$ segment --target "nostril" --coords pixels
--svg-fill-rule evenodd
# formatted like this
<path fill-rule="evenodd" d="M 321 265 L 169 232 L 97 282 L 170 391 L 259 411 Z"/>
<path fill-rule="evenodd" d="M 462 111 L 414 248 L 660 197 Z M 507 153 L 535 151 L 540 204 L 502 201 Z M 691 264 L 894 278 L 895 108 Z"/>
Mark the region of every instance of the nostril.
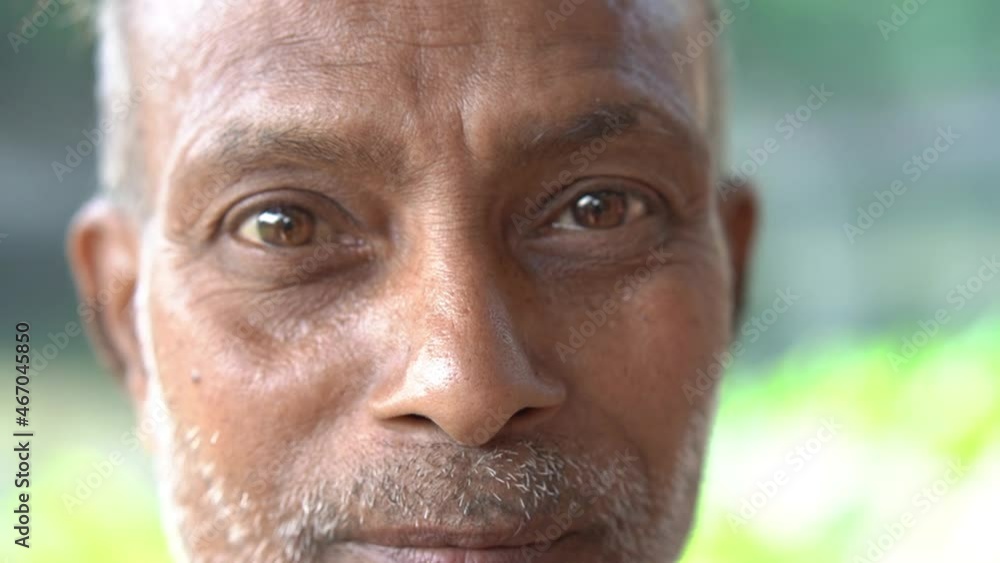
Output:
<path fill-rule="evenodd" d="M 418 428 L 434 424 L 433 420 L 426 416 L 418 414 L 408 414 L 400 416 L 394 418 L 394 424 L 404 427 Z"/>
<path fill-rule="evenodd" d="M 545 416 L 549 409 L 534 407 L 524 407 L 513 414 L 508 420 L 508 424 L 525 424 L 536 420 Z"/>
<path fill-rule="evenodd" d="M 529 417 L 533 413 L 539 409 L 532 407 L 524 407 L 516 412 L 511 416 L 511 420 L 516 419 Z"/>

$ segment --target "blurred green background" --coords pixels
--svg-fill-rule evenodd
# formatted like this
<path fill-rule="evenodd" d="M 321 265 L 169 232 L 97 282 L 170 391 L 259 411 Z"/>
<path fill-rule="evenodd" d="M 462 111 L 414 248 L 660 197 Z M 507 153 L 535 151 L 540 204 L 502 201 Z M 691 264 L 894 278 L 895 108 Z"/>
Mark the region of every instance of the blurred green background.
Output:
<path fill-rule="evenodd" d="M 749 335 L 725 386 L 711 449 L 699 520 L 685 562 L 999 562 L 997 524 L 1000 495 L 1000 279 L 978 278 L 981 261 L 1000 253 L 997 132 L 1000 128 L 1000 5 L 991 0 L 917 1 L 854 0 L 825 3 L 790 0 L 722 1 L 734 16 L 721 35 L 732 54 L 730 160 L 734 170 L 745 164 L 764 195 L 764 221 L 748 311 L 765 329 Z M 0 77 L 0 182 L 1 326 L 30 321 L 36 349 L 63 341 L 57 334 L 78 318 L 61 246 L 68 217 L 96 187 L 93 156 L 58 182 L 51 166 L 94 125 L 92 45 L 77 25 L 83 4 L 72 2 L 16 51 L 9 38 L 35 10 L 33 2 L 15 1 L 0 5 Z M 14 548 L 7 519 L 0 557 L 19 562 L 166 562 L 147 459 L 124 438 L 135 427 L 123 395 L 99 369 L 82 336 L 67 339 L 54 359 L 36 358 L 32 394 L 34 499 L 31 555 Z M 908 189 L 858 235 L 848 236 L 844 225 L 859 225 L 859 207 L 868 210 L 897 179 Z M 951 128 L 958 139 L 915 179 L 906 163 L 932 146 L 940 128 Z M 814 86 L 834 93 L 787 138 L 779 120 L 806 103 Z M 779 289 L 801 296 L 787 312 L 775 315 L 768 311 Z M 762 166 L 745 163 L 771 137 L 780 147 Z M 922 328 L 943 308 L 950 320 L 935 331 Z M 3 477 L 0 498 L 12 505 L 12 481 Z M 14 455 L 5 447 L 2 473 L 13 473 Z M 11 344 L 4 342 L 2 357 L 12 358 Z"/>

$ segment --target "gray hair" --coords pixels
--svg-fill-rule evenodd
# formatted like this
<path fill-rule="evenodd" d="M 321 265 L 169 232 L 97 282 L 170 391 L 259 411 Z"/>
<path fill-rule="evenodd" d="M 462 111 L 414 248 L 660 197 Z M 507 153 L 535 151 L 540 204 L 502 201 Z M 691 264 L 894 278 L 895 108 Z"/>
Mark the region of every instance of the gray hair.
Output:
<path fill-rule="evenodd" d="M 142 183 L 144 179 L 142 168 L 141 133 L 135 105 L 128 47 L 128 27 L 127 8 L 125 0 L 101 0 L 96 9 L 97 47 L 96 56 L 97 78 L 96 91 L 98 124 L 106 131 L 103 142 L 98 151 L 98 179 L 100 193 L 115 202 L 129 208 L 137 208 L 142 205 Z"/>

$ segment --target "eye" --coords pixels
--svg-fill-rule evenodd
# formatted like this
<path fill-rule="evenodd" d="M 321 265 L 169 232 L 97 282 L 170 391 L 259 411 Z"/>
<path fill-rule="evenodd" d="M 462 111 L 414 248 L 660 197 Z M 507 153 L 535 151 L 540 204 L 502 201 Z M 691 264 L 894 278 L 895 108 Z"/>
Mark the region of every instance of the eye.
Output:
<path fill-rule="evenodd" d="M 551 225 L 556 228 L 581 230 L 586 229 L 613 229 L 624 225 L 630 221 L 643 217 L 649 213 L 647 202 L 643 199 L 627 192 L 614 190 L 592 191 L 581 195 L 570 203 Z"/>
<path fill-rule="evenodd" d="M 244 220 L 237 230 L 238 237 L 250 243 L 263 246 L 282 247 L 296 247 L 308 244 L 313 241 L 317 228 L 316 221 L 312 214 L 302 208 L 294 206 L 274 206 L 252 214 Z"/>

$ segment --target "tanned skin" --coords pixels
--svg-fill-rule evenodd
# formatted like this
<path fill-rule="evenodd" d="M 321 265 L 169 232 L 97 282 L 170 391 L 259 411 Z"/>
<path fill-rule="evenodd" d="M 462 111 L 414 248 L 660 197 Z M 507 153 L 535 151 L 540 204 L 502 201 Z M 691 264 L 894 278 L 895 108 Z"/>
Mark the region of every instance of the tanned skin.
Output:
<path fill-rule="evenodd" d="M 142 210 L 128 210 L 99 196 L 78 214 L 70 234 L 70 257 L 82 300 L 103 299 L 90 331 L 130 393 L 139 419 L 158 429 L 146 438 L 160 478 L 165 526 L 177 561 L 401 562 L 661 562 L 679 559 L 690 526 L 716 392 L 687 395 L 682 390 L 730 344 L 754 226 L 754 199 L 747 187 L 728 188 L 723 198 L 711 125 L 719 110 L 707 55 L 679 69 L 671 57 L 709 14 L 697 0 L 585 1 L 560 20 L 558 1 L 474 0 L 202 2 L 132 1 L 127 24 L 132 74 L 155 74 L 135 111 L 141 131 Z"/>

